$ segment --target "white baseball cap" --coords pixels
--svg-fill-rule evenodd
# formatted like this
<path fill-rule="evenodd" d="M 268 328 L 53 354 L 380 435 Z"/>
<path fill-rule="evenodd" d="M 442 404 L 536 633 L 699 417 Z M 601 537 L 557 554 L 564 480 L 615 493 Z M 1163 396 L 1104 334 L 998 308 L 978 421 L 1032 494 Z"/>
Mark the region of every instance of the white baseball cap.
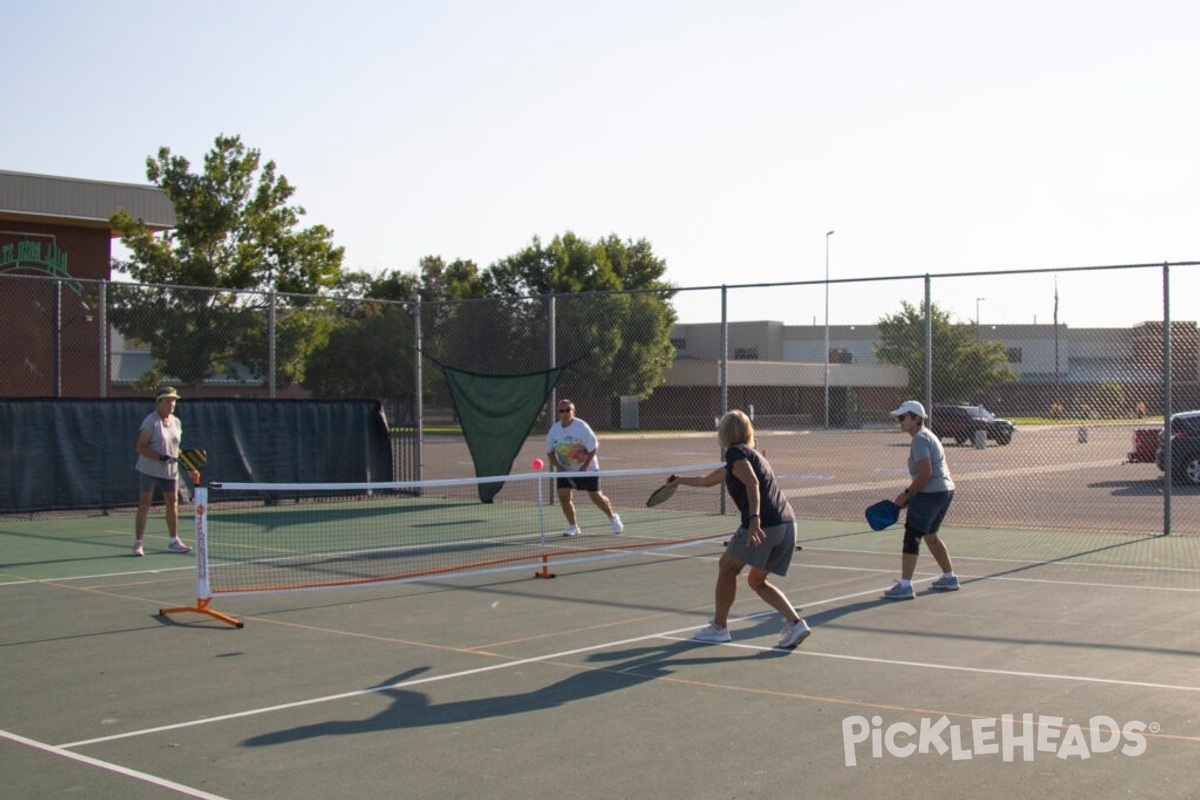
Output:
<path fill-rule="evenodd" d="M 898 408 L 891 412 L 891 416 L 896 417 L 900 416 L 906 413 L 911 413 L 923 419 L 928 418 L 924 407 L 920 402 L 913 400 L 909 400 L 902 403 Z"/>

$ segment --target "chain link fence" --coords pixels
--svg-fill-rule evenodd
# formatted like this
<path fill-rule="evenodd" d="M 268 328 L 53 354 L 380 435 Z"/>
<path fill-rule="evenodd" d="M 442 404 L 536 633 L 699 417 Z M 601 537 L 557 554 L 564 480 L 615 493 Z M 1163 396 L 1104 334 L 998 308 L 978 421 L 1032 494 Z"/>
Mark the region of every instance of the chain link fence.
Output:
<path fill-rule="evenodd" d="M 906 444 L 888 414 L 904 398 L 932 404 L 932 424 L 946 444 L 951 470 L 960 486 L 954 524 L 1020 529 L 1110 530 L 1134 533 L 1200 533 L 1200 487 L 1183 471 L 1176 482 L 1164 482 L 1156 460 L 1164 415 L 1200 408 L 1200 303 L 1195 292 L 1172 292 L 1172 276 L 1194 278 L 1200 265 L 1188 264 L 863 279 L 416 303 L 0 275 L 5 336 L 0 340 L 0 397 L 135 397 L 164 382 L 184 387 L 190 397 L 369 398 L 383 401 L 394 435 L 398 477 L 469 477 L 472 473 L 465 447 L 456 451 L 455 412 L 439 364 L 482 374 L 522 374 L 565 366 L 556 394 L 569 397 L 606 442 L 644 442 L 643 467 L 671 464 L 670 439 L 689 440 L 705 462 L 715 451 L 714 421 L 728 408 L 741 408 L 753 416 L 764 448 L 805 518 L 851 520 L 903 482 Z M 1122 308 L 1119 325 L 1083 311 L 1116 299 Z M 1185 436 L 1170 448 L 1176 466 L 1200 458 Z M 534 424 L 529 447 L 535 453 L 552 418 L 546 414 Z M 950 427 L 956 407 L 971 407 L 976 416 Z M 1059 314 L 1059 297 L 1070 298 L 1071 313 Z"/>

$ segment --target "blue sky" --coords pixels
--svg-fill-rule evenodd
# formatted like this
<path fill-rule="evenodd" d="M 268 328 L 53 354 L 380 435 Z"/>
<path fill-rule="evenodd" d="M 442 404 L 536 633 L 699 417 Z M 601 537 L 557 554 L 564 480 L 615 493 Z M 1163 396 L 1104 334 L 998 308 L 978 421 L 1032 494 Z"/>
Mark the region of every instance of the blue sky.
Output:
<path fill-rule="evenodd" d="M 807 2 L 682 0 L 369 2 L 91 2 L 7 3 L 1 85 L 8 114 L 0 132 L 0 169 L 144 184 L 146 159 L 164 145 L 198 165 L 218 134 L 238 134 L 293 182 L 308 223 L 332 227 L 349 269 L 414 271 L 423 255 L 474 259 L 481 267 L 559 232 L 649 240 L 680 287 L 823 279 L 828 229 L 831 278 L 1200 260 L 1199 62 L 1194 48 L 1200 5 L 1186 0 L 1018 0 L 990 4 L 953 0 Z M 1062 321 L 1077 327 L 1128 324 L 1161 316 L 1160 275 L 1141 271 L 1133 280 L 1065 274 L 1058 278 Z M 963 282 L 937 301 L 959 318 L 1009 323 L 1050 322 L 1055 277 Z M 922 297 L 918 282 L 904 287 L 852 284 L 830 290 L 833 323 L 868 323 Z M 814 322 L 823 314 L 819 289 L 737 306 L 735 318 Z M 1173 269 L 1173 318 L 1200 319 L 1200 267 Z M 720 306 L 682 298 L 684 321 L 715 320 Z"/>

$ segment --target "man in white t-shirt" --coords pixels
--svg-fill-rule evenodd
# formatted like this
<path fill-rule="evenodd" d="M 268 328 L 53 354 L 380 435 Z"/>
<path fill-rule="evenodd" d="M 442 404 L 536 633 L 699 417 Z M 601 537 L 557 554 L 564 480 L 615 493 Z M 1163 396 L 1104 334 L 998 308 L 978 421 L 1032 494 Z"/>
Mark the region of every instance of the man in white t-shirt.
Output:
<path fill-rule="evenodd" d="M 546 451 L 550 465 L 560 474 L 556 482 L 558 499 L 569 524 L 563 536 L 570 537 L 580 534 L 573 498 L 573 489 L 584 490 L 596 506 L 610 519 L 612 531 L 619 534 L 624 529 L 620 517 L 613 510 L 610 500 L 600 491 L 598 461 L 596 457 L 599 442 L 593 431 L 585 421 L 576 417 L 574 403 L 568 399 L 562 399 L 557 404 L 558 421 L 552 426 L 546 437 Z"/>

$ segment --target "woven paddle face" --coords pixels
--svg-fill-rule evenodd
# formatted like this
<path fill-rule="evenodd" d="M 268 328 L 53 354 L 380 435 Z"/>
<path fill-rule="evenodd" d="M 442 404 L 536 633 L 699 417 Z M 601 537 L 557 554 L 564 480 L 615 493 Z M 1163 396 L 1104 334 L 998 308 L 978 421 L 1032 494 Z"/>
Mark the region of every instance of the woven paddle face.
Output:
<path fill-rule="evenodd" d="M 650 496 L 646 502 L 646 507 L 651 507 L 659 505 L 669 499 L 676 491 L 678 484 L 666 484 L 654 491 Z"/>

